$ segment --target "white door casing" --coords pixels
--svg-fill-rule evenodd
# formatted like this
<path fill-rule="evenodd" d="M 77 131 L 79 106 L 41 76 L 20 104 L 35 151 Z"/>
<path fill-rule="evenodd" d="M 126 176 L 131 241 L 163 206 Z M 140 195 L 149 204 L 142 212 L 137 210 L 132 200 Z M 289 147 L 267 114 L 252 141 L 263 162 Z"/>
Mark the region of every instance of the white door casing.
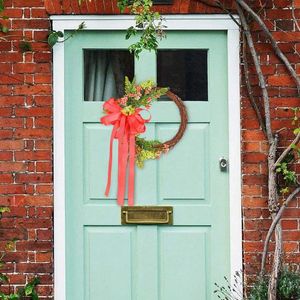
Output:
<path fill-rule="evenodd" d="M 228 86 L 229 136 L 229 181 L 230 203 L 230 242 L 231 274 L 242 269 L 242 227 L 241 204 L 241 163 L 240 158 L 241 154 L 240 147 L 240 96 L 239 43 L 240 35 L 238 25 L 227 15 L 165 15 L 166 20 L 167 30 L 223 30 L 227 31 L 228 73 Z M 64 42 L 54 46 L 53 53 L 53 63 L 54 129 L 54 298 L 57 300 L 66 300 L 65 277 L 65 183 L 64 114 Z M 73 30 L 77 28 L 80 23 L 84 21 L 86 26 L 86 30 L 125 30 L 134 24 L 134 20 L 132 16 L 83 16 L 52 16 L 53 29 L 57 31 Z"/>

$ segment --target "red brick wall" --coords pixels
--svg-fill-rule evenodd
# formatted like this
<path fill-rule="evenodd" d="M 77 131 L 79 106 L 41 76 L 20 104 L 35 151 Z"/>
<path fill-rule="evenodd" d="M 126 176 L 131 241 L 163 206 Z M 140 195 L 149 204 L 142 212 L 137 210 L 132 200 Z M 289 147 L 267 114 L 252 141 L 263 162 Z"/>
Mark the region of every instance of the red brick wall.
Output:
<path fill-rule="evenodd" d="M 271 223 L 267 206 L 267 166 L 266 162 L 267 154 L 267 143 L 248 100 L 246 90 L 243 83 L 241 100 L 242 108 L 242 171 L 243 225 L 244 266 L 248 275 L 255 274 L 259 272 L 263 243 L 268 229 Z M 279 133 L 281 146 L 286 145 L 293 137 L 291 119 L 293 115 L 290 107 L 300 107 L 300 102 L 295 85 L 281 61 L 275 55 L 265 37 L 256 25 L 251 26 L 255 31 L 253 35 L 256 48 L 259 54 L 260 63 L 267 82 L 271 104 L 272 122 L 272 127 L 274 131 L 285 127 L 289 128 Z M 278 45 L 290 61 L 295 69 L 300 73 L 300 34 L 293 19 L 290 0 L 267 1 L 267 7 L 263 14 L 267 25 L 278 42 Z M 285 254 L 285 262 L 294 265 L 299 269 L 300 257 L 299 249 L 300 233 L 299 216 L 300 218 L 299 198 L 290 204 L 283 217 L 283 234 Z M 255 94 L 260 96 L 260 88 L 257 87 L 258 81 L 256 75 L 251 75 Z M 295 1 L 295 16 L 299 23 L 300 15 L 300 1 Z M 270 249 L 274 249 L 274 243 L 270 244 Z M 250 69 L 254 72 L 254 66 Z"/>
<path fill-rule="evenodd" d="M 52 265 L 53 239 L 53 231 L 52 160 L 52 55 L 46 43 L 40 41 L 46 39 L 50 24 L 43 0 L 7 0 L 5 14 L 9 17 L 9 21 L 4 21 L 10 29 L 9 36 L 6 37 L 7 41 L 0 41 L 0 175 L 0 205 L 11 207 L 11 213 L 5 214 L 1 221 L 0 234 L 1 241 L 17 237 L 16 250 L 5 258 L 9 263 L 4 267 L 10 275 L 11 284 L 15 286 L 22 285 L 36 273 L 41 279 L 41 284 L 38 289 L 40 294 L 46 299 L 52 295 L 53 287 Z M 23 34 L 28 40 L 32 40 L 33 52 L 22 54 L 19 50 L 19 43 Z"/>
<path fill-rule="evenodd" d="M 2 241 L 15 237 L 19 239 L 16 245 L 16 251 L 7 256 L 8 263 L 5 267 L 10 274 L 11 282 L 14 286 L 23 285 L 33 274 L 38 274 L 42 282 L 38 290 L 45 300 L 53 297 L 53 274 L 52 256 L 53 250 L 52 143 L 52 54 L 45 41 L 51 25 L 47 14 L 69 14 L 73 12 L 85 14 L 110 14 L 119 13 L 115 5 L 116 1 L 98 0 L 94 2 L 85 1 L 80 8 L 75 0 L 6 0 L 8 21 L 4 21 L 10 29 L 11 37 L 7 37 L 7 41 L 0 41 L 0 205 L 7 205 L 11 207 L 11 213 L 5 215 L 1 222 L 0 237 Z M 266 166 L 265 162 L 267 146 L 243 87 L 242 92 L 242 149 L 243 195 L 244 255 L 245 269 L 249 274 L 257 272 L 263 239 L 270 222 L 268 218 L 266 186 Z M 267 78 L 271 99 L 274 130 L 286 126 L 290 126 L 290 114 L 286 108 L 299 105 L 295 87 L 281 62 L 276 58 L 262 33 L 257 31 L 254 35 L 264 74 Z M 295 26 L 290 7 L 291 0 L 269 0 L 264 15 L 267 19 L 267 25 L 273 31 L 280 47 L 300 73 L 300 33 Z M 287 262 L 299 263 L 300 258 L 299 247 L 300 234 L 299 221 L 300 214 L 299 203 L 294 202 L 286 212 L 283 223 L 284 231 L 284 246 L 287 253 Z M 220 11 L 194 1 L 174 0 L 173 6 L 160 6 L 159 11 L 166 13 L 219 13 Z M 17 48 L 23 34 L 28 40 L 32 40 L 33 51 L 23 54 Z M 296 5 L 295 16 L 300 20 L 300 0 L 295 0 Z M 253 72 L 252 81 L 256 86 L 257 80 Z M 250 1 L 255 4 L 259 7 L 261 1 Z M 260 93 L 258 88 L 254 87 L 256 95 Z"/>

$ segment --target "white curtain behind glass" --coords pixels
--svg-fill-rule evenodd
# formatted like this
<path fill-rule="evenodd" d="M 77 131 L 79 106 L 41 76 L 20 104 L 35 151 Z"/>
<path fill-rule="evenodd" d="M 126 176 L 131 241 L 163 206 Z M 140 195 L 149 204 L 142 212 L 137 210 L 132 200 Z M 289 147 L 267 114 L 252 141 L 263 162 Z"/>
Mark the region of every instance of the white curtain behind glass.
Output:
<path fill-rule="evenodd" d="M 111 55 L 109 51 L 86 51 L 85 54 L 84 64 L 85 64 L 84 68 L 85 72 L 84 76 L 85 80 L 85 101 L 104 101 L 112 97 L 117 97 L 116 82 L 113 67 L 113 60 Z"/>

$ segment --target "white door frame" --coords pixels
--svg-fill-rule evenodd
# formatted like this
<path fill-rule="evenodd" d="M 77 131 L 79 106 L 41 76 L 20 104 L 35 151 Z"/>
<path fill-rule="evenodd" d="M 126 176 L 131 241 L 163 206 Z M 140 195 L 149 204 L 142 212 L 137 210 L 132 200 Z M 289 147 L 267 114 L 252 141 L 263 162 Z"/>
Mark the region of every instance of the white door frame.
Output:
<path fill-rule="evenodd" d="M 242 270 L 242 227 L 241 204 L 241 163 L 240 158 L 241 154 L 240 147 L 240 75 L 239 41 L 240 35 L 238 25 L 227 15 L 166 15 L 166 20 L 167 30 L 227 30 L 228 71 L 228 106 L 229 118 L 229 154 L 230 170 L 229 174 L 230 210 L 230 245 L 231 271 L 232 275 L 237 271 Z M 54 298 L 57 300 L 66 300 L 66 295 L 65 279 L 66 269 L 65 264 L 66 260 L 65 255 L 65 173 L 64 104 L 64 42 L 54 46 L 53 53 L 53 72 L 54 80 L 53 84 L 54 94 Z M 64 15 L 62 16 L 52 16 L 53 25 L 53 29 L 57 31 L 73 30 L 77 28 L 80 23 L 84 21 L 86 26 L 86 30 L 124 30 L 134 24 L 133 16 L 82 16 Z"/>

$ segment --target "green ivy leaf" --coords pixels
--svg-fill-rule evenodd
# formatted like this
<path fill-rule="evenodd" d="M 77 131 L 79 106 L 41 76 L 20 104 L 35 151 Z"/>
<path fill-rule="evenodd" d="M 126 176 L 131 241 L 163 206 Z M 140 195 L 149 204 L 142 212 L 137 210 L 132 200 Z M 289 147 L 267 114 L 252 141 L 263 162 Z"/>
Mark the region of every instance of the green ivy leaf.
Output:
<path fill-rule="evenodd" d="M 0 213 L 9 212 L 10 212 L 10 208 L 8 207 L 0 207 Z"/>
<path fill-rule="evenodd" d="M 131 36 L 136 35 L 137 31 L 132 25 L 131 28 L 130 26 L 127 30 L 126 35 L 125 37 L 127 41 Z"/>
<path fill-rule="evenodd" d="M 8 251 L 13 251 L 15 248 L 15 240 L 11 240 L 13 241 L 8 241 L 5 246 L 5 250 Z"/>
<path fill-rule="evenodd" d="M 29 284 L 25 286 L 25 296 L 27 296 L 31 295 L 34 287 L 31 285 Z"/>
<path fill-rule="evenodd" d="M 50 35 L 48 37 L 48 43 L 52 48 L 58 41 L 59 36 L 57 32 L 53 31 L 55 32 L 50 33 Z"/>
<path fill-rule="evenodd" d="M 63 38 L 64 36 L 63 32 L 61 31 L 57 31 L 56 33 L 58 37 Z"/>
<path fill-rule="evenodd" d="M 6 0 L 0 0 L 0 12 L 4 12 L 3 11 L 5 7 L 4 6 L 4 1 Z"/>
<path fill-rule="evenodd" d="M 287 187 L 282 188 L 280 189 L 280 193 L 283 195 L 287 194 L 289 192 L 289 188 Z"/>
<path fill-rule="evenodd" d="M 9 30 L 8 27 L 0 23 L 0 31 L 3 33 L 8 33 Z"/>
<path fill-rule="evenodd" d="M 0 281 L 3 283 L 8 283 L 8 281 L 9 281 L 7 276 L 5 275 L 6 274 L 0 273 Z"/>
<path fill-rule="evenodd" d="M 19 47 L 22 53 L 28 52 L 32 51 L 32 46 L 30 42 L 26 41 L 22 41 L 19 43 Z"/>
<path fill-rule="evenodd" d="M 296 136 L 300 131 L 300 128 L 296 128 L 296 130 L 295 128 L 293 132 Z"/>
<path fill-rule="evenodd" d="M 39 298 L 35 290 L 34 289 L 31 296 L 32 298 L 32 300 L 39 300 Z"/>
<path fill-rule="evenodd" d="M 34 277 L 31 281 L 30 283 L 35 286 L 39 284 L 40 284 L 40 278 L 38 277 Z"/>

